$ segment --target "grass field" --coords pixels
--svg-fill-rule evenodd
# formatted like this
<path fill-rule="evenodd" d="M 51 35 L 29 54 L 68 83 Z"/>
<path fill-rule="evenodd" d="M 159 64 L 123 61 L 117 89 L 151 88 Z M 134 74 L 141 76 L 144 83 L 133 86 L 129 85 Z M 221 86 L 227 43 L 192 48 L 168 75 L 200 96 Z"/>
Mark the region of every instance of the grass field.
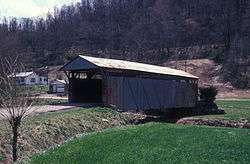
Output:
<path fill-rule="evenodd" d="M 236 120 L 248 120 L 246 121 L 250 122 L 250 99 L 242 99 L 240 100 L 220 100 L 216 101 L 217 105 L 221 108 L 225 110 L 226 114 L 220 115 L 213 115 L 197 116 L 200 118 L 218 119 Z"/>
<path fill-rule="evenodd" d="M 59 147 L 48 151 L 41 155 L 34 156 L 31 161 L 31 163 L 39 164 L 40 163 L 46 164 L 47 163 L 99 163 L 106 164 L 114 163 L 118 164 L 129 163 L 147 163 L 151 164 L 168 163 L 237 163 L 246 164 L 250 163 L 250 131 L 245 129 L 218 128 L 191 126 L 186 126 L 171 124 L 150 123 L 144 125 L 134 126 L 127 128 L 106 130 L 106 131 L 99 133 L 95 133 L 70 141 Z"/>
<path fill-rule="evenodd" d="M 62 144 L 66 140 L 79 134 L 87 133 L 91 132 L 98 131 L 108 128 L 115 127 L 132 124 L 137 119 L 138 115 L 134 114 L 120 113 L 107 108 L 98 108 L 86 109 L 81 108 L 70 111 L 60 112 L 46 114 L 41 114 L 37 116 L 30 117 L 23 122 L 23 126 L 21 128 L 21 135 L 19 141 L 19 150 L 21 150 L 19 154 L 21 158 L 25 158 L 30 156 L 33 154 L 47 149 L 58 144 Z M 11 146 L 10 148 L 11 141 L 9 131 L 7 131 L 2 121 L 0 119 L 0 154 L 10 154 Z"/>
<path fill-rule="evenodd" d="M 38 99 L 34 99 L 34 105 L 64 105 L 68 103 L 68 100 L 66 99 L 51 99 L 45 98 L 47 99 L 40 98 L 36 98 Z"/>
<path fill-rule="evenodd" d="M 46 114 L 42 114 L 28 118 L 25 122 L 21 129 L 22 134 L 19 143 L 20 155 L 22 159 L 45 150 L 59 144 L 61 144 L 65 141 L 80 134 L 85 134 L 110 128 L 133 124 L 136 120 L 140 120 L 142 116 L 129 113 L 121 113 L 105 108 L 98 108 L 86 109 L 80 108 L 75 110 L 62 112 L 58 112 Z M 229 143 L 230 142 L 234 143 L 239 141 L 239 144 L 242 144 L 243 140 L 249 145 L 246 136 L 250 137 L 248 130 L 212 128 L 202 127 L 188 127 L 176 125 L 165 124 L 155 124 L 153 125 L 140 126 L 137 130 L 136 126 L 128 130 L 129 135 L 139 131 L 139 137 L 142 136 L 140 129 L 149 130 L 149 134 L 154 130 L 159 135 L 163 135 L 162 139 L 157 136 L 153 136 L 149 135 L 149 138 L 141 138 L 144 142 L 149 141 L 155 137 L 159 141 L 159 145 L 169 144 L 176 152 L 173 152 L 160 146 L 159 149 L 152 153 L 163 151 L 163 153 L 170 151 L 173 155 L 180 151 L 185 158 L 180 159 L 189 163 L 189 158 L 185 156 L 186 151 L 190 150 L 190 158 L 199 153 L 187 147 L 194 147 L 200 151 L 201 147 L 210 151 L 209 143 L 213 148 L 217 146 L 227 148 L 234 145 Z M 195 116 L 212 119 L 227 119 L 234 120 L 245 119 L 250 122 L 250 100 L 240 100 L 234 101 L 224 100 L 220 100 L 216 103 L 228 113 L 224 115 L 215 115 Z M 0 162 L 1 160 L 1 154 L 10 154 L 10 135 L 5 130 L 3 122 L 0 120 Z M 246 150 L 244 146 L 238 145 L 239 150 L 233 149 L 234 150 L 228 149 L 229 153 L 238 151 L 240 158 L 245 159 L 244 154 L 249 153 L 247 148 Z M 206 145 L 200 145 L 190 138 L 198 138 L 199 136 L 203 137 Z M 130 136 L 126 137 L 127 133 L 121 135 L 124 139 L 124 141 L 115 141 L 116 144 L 125 143 L 131 144 L 126 140 L 131 140 Z M 109 130 L 108 132 L 95 134 L 86 137 L 84 140 L 92 136 L 106 135 L 106 133 L 121 133 L 116 130 Z M 62 101 L 57 101 L 43 100 L 41 104 L 56 104 L 65 103 Z M 178 148 L 174 148 L 172 147 L 170 141 L 178 145 L 185 143 L 183 148 L 184 152 Z M 156 159 L 152 159 L 152 161 L 157 160 L 157 158 L 164 159 L 172 157 L 172 155 L 156 155 Z M 158 132 L 155 126 L 159 126 L 163 131 L 167 131 L 167 133 Z M 183 138 L 179 137 L 178 136 L 176 142 L 171 133 L 177 136 L 179 133 Z M 208 156 L 205 150 L 201 155 L 205 154 L 205 157 L 209 159 L 213 157 Z M 100 153 L 98 149 L 94 149 L 92 153 L 96 154 Z M 148 147 L 153 150 L 157 149 L 156 143 L 152 143 L 156 147 Z M 137 153 L 141 153 L 136 148 L 131 149 Z M 211 148 L 211 154 L 216 154 L 215 150 Z M 142 159 L 142 157 L 137 161 L 142 162 L 148 158 Z M 172 140 L 166 141 L 162 141 L 165 140 L 171 139 L 172 136 Z M 199 160 L 205 161 L 205 159 L 196 159 Z M 173 162 L 178 160 L 173 158 Z M 126 148 L 123 144 L 125 150 L 130 148 Z M 132 155 L 132 161 L 135 160 Z M 224 132 L 226 136 L 222 136 Z M 124 154 L 129 156 L 132 154 Z M 120 132 L 127 131 L 127 130 L 123 130 Z M 182 134 L 182 129 L 185 134 Z M 151 155 L 150 152 L 145 152 Z M 104 145 L 107 144 L 105 140 Z M 212 144 L 216 141 L 215 145 Z M 134 136 L 138 134 L 135 133 Z"/>
<path fill-rule="evenodd" d="M 33 94 L 37 94 L 46 93 L 49 91 L 49 86 L 47 85 L 33 85 L 35 86 L 31 86 L 30 89 Z"/>

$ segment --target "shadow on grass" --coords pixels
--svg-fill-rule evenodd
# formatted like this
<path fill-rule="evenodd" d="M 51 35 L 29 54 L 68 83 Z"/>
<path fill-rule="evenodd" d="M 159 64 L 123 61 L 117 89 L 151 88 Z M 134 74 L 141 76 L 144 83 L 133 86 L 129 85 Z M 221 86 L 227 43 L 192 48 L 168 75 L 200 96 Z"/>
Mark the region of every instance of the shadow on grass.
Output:
<path fill-rule="evenodd" d="M 193 109 L 173 109 L 165 112 L 146 112 L 144 113 L 148 116 L 147 117 L 141 120 L 139 120 L 138 124 L 142 124 L 150 122 L 158 122 L 171 123 L 175 123 L 179 120 L 183 118 L 197 116 L 217 114 L 219 115 L 224 114 L 226 113 L 207 113 L 195 112 L 195 110 Z"/>

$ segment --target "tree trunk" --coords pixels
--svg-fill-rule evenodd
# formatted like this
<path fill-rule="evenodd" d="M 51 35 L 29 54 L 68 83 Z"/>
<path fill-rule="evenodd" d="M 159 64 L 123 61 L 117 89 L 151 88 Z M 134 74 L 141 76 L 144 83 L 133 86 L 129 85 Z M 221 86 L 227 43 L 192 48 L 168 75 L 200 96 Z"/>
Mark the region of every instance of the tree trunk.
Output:
<path fill-rule="evenodd" d="M 13 162 L 17 161 L 18 157 L 17 149 L 18 135 L 18 129 L 20 124 L 18 123 L 14 123 L 14 124 L 12 128 L 13 137 L 12 148 L 12 154 Z"/>

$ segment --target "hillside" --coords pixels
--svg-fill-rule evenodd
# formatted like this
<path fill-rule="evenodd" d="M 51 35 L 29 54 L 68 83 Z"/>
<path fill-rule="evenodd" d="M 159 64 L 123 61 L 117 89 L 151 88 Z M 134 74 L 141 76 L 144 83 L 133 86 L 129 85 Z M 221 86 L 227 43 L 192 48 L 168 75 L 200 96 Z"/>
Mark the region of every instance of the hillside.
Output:
<path fill-rule="evenodd" d="M 127 113 L 122 113 L 106 108 L 92 108 L 88 109 L 80 108 L 69 110 L 67 110 L 41 114 L 30 117 L 25 120 L 21 130 L 19 142 L 20 146 L 20 159 L 25 159 L 37 153 L 40 153 L 57 145 L 63 143 L 72 137 L 89 135 L 90 133 L 102 130 L 108 128 L 118 127 L 119 130 L 123 126 L 151 122 L 174 122 L 181 117 L 176 118 L 154 117 L 140 114 L 125 112 Z M 222 100 L 217 101 L 218 106 L 226 111 L 226 115 L 211 115 L 197 116 L 194 118 L 200 118 L 214 120 L 224 120 L 240 122 L 241 121 L 250 121 L 250 112 L 249 108 L 250 102 L 249 100 L 234 101 Z M 11 160 L 10 155 L 11 151 L 10 143 L 10 135 L 8 131 L 6 131 L 5 126 L 0 119 L 0 163 L 4 161 L 6 163 Z M 157 132 L 156 133 L 158 137 L 161 132 L 163 137 L 168 137 L 172 137 L 164 132 L 172 131 L 175 134 L 181 134 L 177 131 L 184 126 L 163 124 L 163 131 Z M 213 130 L 209 128 L 199 127 L 186 127 L 184 130 L 197 132 L 199 134 L 194 134 L 194 138 L 199 136 L 200 128 L 206 133 L 206 129 L 210 129 L 210 132 L 214 132 L 216 136 L 216 141 L 220 142 L 217 137 L 217 132 L 221 130 L 221 128 L 216 128 Z M 245 132 L 245 130 L 228 129 L 228 132 Z M 187 139 L 189 139 L 191 134 L 186 135 Z M 208 126 L 216 126 L 215 124 L 211 124 Z M 151 130 L 145 132 L 147 135 Z M 175 156 L 171 159 L 176 160 Z M 43 102 L 45 104 L 52 102 Z M 127 133 L 131 133 L 129 129 Z M 149 135 L 149 139 L 153 136 Z M 210 139 L 205 141 L 210 142 Z M 186 138 L 182 141 L 185 142 Z M 171 125 L 174 128 L 170 128 Z M 194 145 L 195 147 L 200 145 Z M 241 135 L 237 137 L 241 137 Z M 207 138 L 213 137 L 211 136 Z"/>
<path fill-rule="evenodd" d="M 37 164 L 56 163 L 100 163 L 104 164 L 117 163 L 144 163 L 149 164 L 158 163 L 196 163 L 237 163 L 246 164 L 250 162 L 250 140 L 248 139 L 250 132 L 249 130 L 225 128 L 214 128 L 194 126 L 182 126 L 173 124 L 153 123 L 143 125 L 117 129 L 107 130 L 100 133 L 95 133 L 75 139 L 57 148 L 48 151 L 40 155 L 33 157 L 31 163 Z"/>
<path fill-rule="evenodd" d="M 0 22 L 0 57 L 14 59 L 18 56 L 20 61 L 28 67 L 41 68 L 39 67 L 61 65 L 77 53 L 90 54 L 94 56 L 108 56 L 114 58 L 124 59 L 150 63 L 157 61 L 171 59 L 196 59 L 201 57 L 206 58 L 212 57 L 223 63 L 224 73 L 235 87 L 238 83 L 240 88 L 248 88 L 247 84 L 244 79 L 244 69 L 238 68 L 242 65 L 250 65 L 249 55 L 250 49 L 249 41 L 250 11 L 250 1 L 234 0 L 226 0 L 222 1 L 214 0 L 207 1 L 203 0 L 191 0 L 187 1 L 181 0 L 124 0 L 120 1 L 114 0 L 105 1 L 101 0 L 82 0 L 81 2 L 55 9 L 57 12 L 48 13 L 46 17 L 28 18 L 19 19 L 15 18 L 7 18 Z M 206 51 L 211 48 L 215 51 Z"/>
<path fill-rule="evenodd" d="M 23 123 L 20 130 L 20 137 L 18 142 L 20 150 L 19 155 L 19 159 L 25 159 L 36 153 L 38 153 L 47 149 L 63 143 L 67 140 L 78 135 L 101 130 L 108 128 L 114 127 L 118 127 L 135 123 L 138 120 L 142 119 L 144 116 L 138 114 L 128 113 L 119 113 L 110 109 L 104 108 L 92 108 L 88 109 L 80 108 L 75 108 L 75 109 L 58 112 L 46 113 L 40 114 L 27 118 Z M 3 156 L 6 163 L 10 163 L 11 159 L 11 141 L 10 143 L 11 137 L 10 131 L 6 131 L 6 126 L 0 118 L 0 164 Z"/>
<path fill-rule="evenodd" d="M 199 86 L 203 86 L 212 85 L 216 87 L 219 91 L 218 98 L 249 98 L 250 96 L 250 89 L 241 90 L 234 87 L 229 83 L 231 82 L 225 82 L 222 77 L 221 68 L 222 70 L 222 65 L 220 65 L 209 59 L 195 59 L 197 60 L 193 60 L 169 61 L 165 62 L 161 65 L 188 71 L 190 73 L 199 77 Z"/>

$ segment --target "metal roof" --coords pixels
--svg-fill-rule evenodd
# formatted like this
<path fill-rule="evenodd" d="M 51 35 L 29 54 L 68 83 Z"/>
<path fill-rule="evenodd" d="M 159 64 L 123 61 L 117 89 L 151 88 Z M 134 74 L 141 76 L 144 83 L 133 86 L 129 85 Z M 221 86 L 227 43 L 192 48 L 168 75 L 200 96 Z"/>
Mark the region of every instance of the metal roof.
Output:
<path fill-rule="evenodd" d="M 98 67 L 105 68 L 115 69 L 128 70 L 138 71 L 151 73 L 158 74 L 168 75 L 186 77 L 191 78 L 198 79 L 198 77 L 184 71 L 179 70 L 170 68 L 168 67 L 159 66 L 147 64 L 135 62 L 132 62 L 123 60 L 111 59 L 101 58 L 86 56 L 79 55 L 79 58 L 83 59 L 93 64 Z M 71 63 L 66 64 L 61 70 L 67 70 L 66 66 L 69 67 Z"/>
<path fill-rule="evenodd" d="M 27 77 L 33 74 L 35 72 L 21 72 L 19 73 L 10 75 L 9 77 Z"/>
<path fill-rule="evenodd" d="M 59 84 L 57 83 L 62 84 L 66 84 L 66 82 L 67 81 L 63 80 L 56 79 L 50 82 L 52 83 L 49 84 Z"/>

